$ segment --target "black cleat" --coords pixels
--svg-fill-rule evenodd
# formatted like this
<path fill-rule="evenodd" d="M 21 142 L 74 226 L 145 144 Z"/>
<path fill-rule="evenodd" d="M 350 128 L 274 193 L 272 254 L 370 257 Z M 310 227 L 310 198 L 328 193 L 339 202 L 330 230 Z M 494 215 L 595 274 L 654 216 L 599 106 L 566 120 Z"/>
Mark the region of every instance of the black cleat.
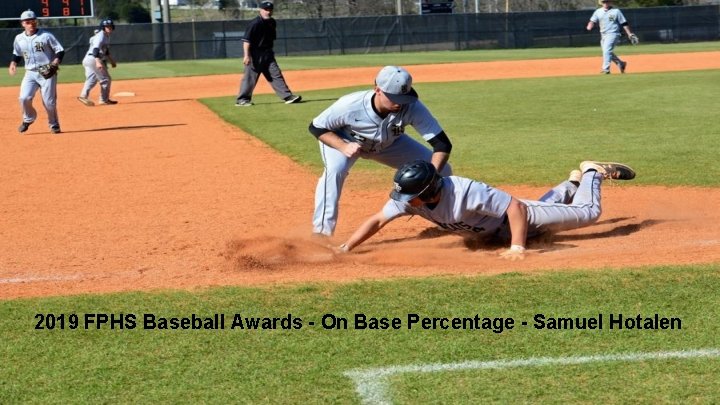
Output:
<path fill-rule="evenodd" d="M 292 104 L 301 102 L 302 98 L 301 96 L 297 95 L 292 95 L 284 99 L 285 104 Z"/>
<path fill-rule="evenodd" d="M 29 127 L 32 123 L 24 122 L 18 127 L 18 129 L 19 133 L 23 133 L 27 131 Z"/>

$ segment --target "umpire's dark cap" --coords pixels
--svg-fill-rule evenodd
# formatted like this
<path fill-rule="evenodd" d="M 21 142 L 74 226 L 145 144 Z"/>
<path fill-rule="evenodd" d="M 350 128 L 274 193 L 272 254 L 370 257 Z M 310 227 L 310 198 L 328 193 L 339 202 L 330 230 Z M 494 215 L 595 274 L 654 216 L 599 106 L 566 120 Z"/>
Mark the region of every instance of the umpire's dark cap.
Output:
<path fill-rule="evenodd" d="M 273 10 L 274 6 L 274 5 L 272 2 L 268 1 L 264 1 L 260 3 L 260 8 L 266 10 Z"/>

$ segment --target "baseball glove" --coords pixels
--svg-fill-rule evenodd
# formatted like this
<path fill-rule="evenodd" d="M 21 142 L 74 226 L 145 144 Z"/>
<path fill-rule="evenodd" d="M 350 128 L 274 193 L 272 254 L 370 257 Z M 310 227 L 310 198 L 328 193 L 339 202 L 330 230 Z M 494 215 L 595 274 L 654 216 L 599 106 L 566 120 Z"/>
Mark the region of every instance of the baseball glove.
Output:
<path fill-rule="evenodd" d="M 56 74 L 59 69 L 59 66 L 54 64 L 45 64 L 47 65 L 43 65 L 38 68 L 38 72 L 46 79 L 48 79 L 52 77 Z"/>
<path fill-rule="evenodd" d="M 629 36 L 629 40 L 632 45 L 638 45 L 639 43 L 639 39 L 636 34 L 632 34 Z"/>

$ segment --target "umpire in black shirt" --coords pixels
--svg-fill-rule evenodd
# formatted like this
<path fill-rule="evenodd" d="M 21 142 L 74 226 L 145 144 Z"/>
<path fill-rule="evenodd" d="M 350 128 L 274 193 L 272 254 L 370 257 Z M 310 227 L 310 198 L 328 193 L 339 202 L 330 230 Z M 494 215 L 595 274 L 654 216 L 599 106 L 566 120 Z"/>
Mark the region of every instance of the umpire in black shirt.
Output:
<path fill-rule="evenodd" d="M 263 1 L 260 5 L 259 16 L 250 22 L 242 39 L 244 52 L 243 63 L 245 65 L 243 77 L 241 81 L 239 94 L 236 100 L 236 106 L 251 106 L 252 95 L 258 80 L 261 73 L 270 84 L 277 95 L 287 104 L 301 102 L 301 96 L 292 94 L 286 83 L 281 71 L 275 59 L 273 44 L 276 37 L 276 21 L 272 18 L 273 8 L 273 3 L 269 1 Z"/>

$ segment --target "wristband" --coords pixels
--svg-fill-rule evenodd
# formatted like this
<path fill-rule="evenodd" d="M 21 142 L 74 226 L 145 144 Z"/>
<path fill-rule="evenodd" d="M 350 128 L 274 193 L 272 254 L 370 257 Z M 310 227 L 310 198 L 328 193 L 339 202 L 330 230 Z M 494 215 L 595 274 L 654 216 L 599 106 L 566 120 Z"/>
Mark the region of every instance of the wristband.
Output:
<path fill-rule="evenodd" d="M 510 251 L 523 252 L 526 250 L 524 246 L 518 245 L 511 245 L 510 249 L 509 249 Z"/>

